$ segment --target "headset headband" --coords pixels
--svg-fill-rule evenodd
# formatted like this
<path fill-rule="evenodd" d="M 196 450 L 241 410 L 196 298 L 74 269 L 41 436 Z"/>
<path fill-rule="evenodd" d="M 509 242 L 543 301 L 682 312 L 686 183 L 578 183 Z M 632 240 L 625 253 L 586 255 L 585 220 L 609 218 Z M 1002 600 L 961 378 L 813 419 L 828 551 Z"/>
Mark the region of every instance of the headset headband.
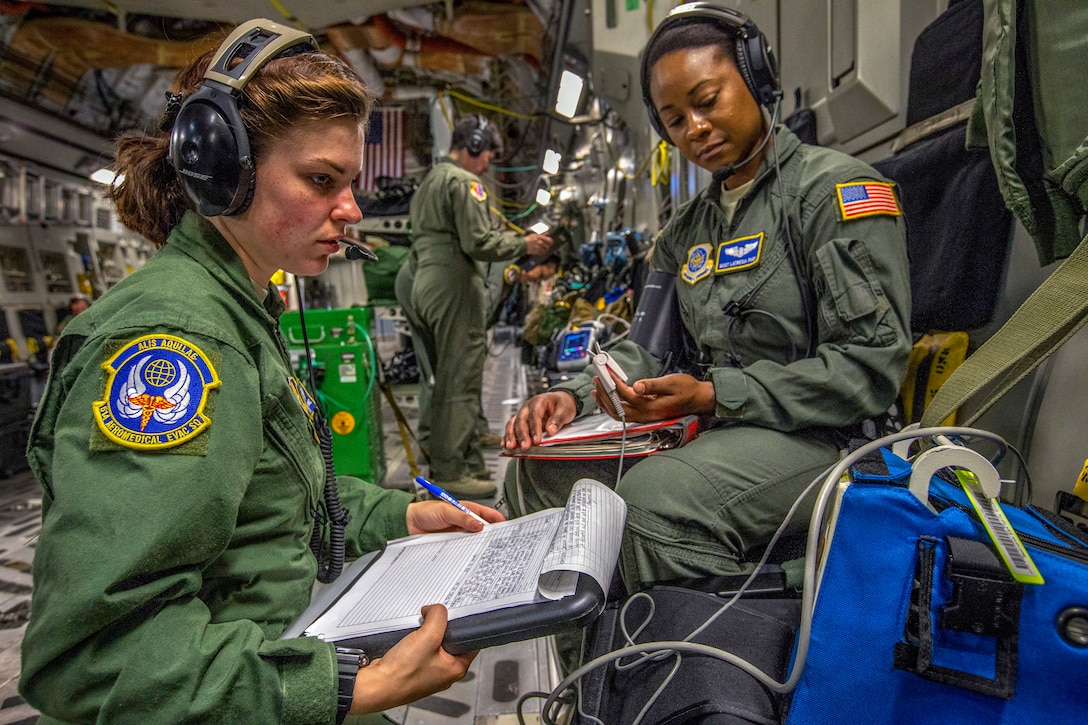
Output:
<path fill-rule="evenodd" d="M 255 175 L 255 164 L 237 102 L 244 88 L 259 69 L 276 57 L 319 50 L 317 42 L 310 34 L 263 19 L 255 19 L 238 26 L 224 41 L 214 55 L 199 89 L 184 101 L 174 121 L 170 143 L 170 159 L 188 196 L 201 215 L 210 216 L 238 214 L 247 208 L 252 198 Z"/>
<path fill-rule="evenodd" d="M 640 77 L 644 104 L 647 108 L 651 123 L 658 135 L 671 144 L 671 140 L 650 98 L 649 83 L 648 51 L 664 31 L 679 21 L 694 19 L 705 19 L 727 26 L 735 38 L 735 53 L 734 60 L 741 76 L 753 97 L 761 105 L 771 109 L 782 95 L 778 87 L 777 68 L 774 57 L 764 36 L 753 21 L 745 13 L 706 1 L 685 3 L 673 9 L 653 31 L 644 48 L 641 59 Z"/>
<path fill-rule="evenodd" d="M 241 91 L 253 75 L 267 62 L 276 57 L 286 49 L 296 45 L 310 45 L 309 50 L 317 51 L 319 47 L 315 39 L 311 34 L 263 19 L 254 19 L 239 25 L 223 42 L 213 58 L 204 76 L 205 79 L 219 82 L 237 91 Z M 239 56 L 243 61 L 231 68 L 230 63 Z"/>

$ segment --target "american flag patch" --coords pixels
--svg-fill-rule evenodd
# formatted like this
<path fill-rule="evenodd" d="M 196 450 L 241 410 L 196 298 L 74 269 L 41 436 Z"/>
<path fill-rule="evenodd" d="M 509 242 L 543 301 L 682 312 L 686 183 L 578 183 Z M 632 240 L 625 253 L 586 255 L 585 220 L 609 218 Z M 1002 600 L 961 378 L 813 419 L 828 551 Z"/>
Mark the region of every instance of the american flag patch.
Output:
<path fill-rule="evenodd" d="M 889 183 L 873 182 L 859 182 L 855 183 L 838 184 L 836 188 L 843 221 L 867 216 L 883 214 L 895 216 L 901 215 L 901 211 L 893 190 L 893 185 Z"/>

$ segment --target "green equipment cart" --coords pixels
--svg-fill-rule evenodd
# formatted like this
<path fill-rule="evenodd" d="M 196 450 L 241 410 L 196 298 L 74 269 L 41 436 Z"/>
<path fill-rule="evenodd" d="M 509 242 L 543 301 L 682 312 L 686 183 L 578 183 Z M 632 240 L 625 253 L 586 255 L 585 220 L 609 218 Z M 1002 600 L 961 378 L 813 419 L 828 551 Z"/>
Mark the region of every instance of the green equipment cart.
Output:
<path fill-rule="evenodd" d="M 335 472 L 339 475 L 352 475 L 380 486 L 386 471 L 381 421 L 382 415 L 379 382 L 380 364 L 373 341 L 374 316 L 370 307 L 354 307 L 345 309 L 324 309 L 306 310 L 304 316 L 311 349 L 317 388 L 316 396 L 324 411 L 332 432 Z M 309 384 L 309 374 L 305 367 L 304 341 L 299 312 L 285 312 L 281 318 L 281 327 L 286 337 L 298 377 Z"/>

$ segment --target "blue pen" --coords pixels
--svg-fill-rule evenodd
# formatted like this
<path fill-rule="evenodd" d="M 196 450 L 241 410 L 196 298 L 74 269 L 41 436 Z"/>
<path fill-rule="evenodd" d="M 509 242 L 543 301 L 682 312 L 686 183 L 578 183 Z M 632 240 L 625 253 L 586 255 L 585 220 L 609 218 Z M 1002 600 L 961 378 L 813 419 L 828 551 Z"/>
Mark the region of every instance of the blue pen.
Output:
<path fill-rule="evenodd" d="M 488 522 L 465 506 L 458 500 L 442 488 L 420 476 L 416 476 L 415 481 L 436 497 L 446 502 L 475 519 L 486 526 Z"/>

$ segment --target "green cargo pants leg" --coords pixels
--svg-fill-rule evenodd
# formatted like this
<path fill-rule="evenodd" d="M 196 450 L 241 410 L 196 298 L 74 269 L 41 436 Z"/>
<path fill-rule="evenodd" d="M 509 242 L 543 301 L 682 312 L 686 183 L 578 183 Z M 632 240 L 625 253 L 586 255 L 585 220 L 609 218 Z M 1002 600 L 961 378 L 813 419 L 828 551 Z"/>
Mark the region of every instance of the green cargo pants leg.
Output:
<path fill-rule="evenodd" d="M 430 410 L 429 456 L 432 476 L 439 482 L 455 481 L 467 473 L 466 461 L 476 455 L 480 456 L 476 423 L 479 412 L 483 370 L 486 352 L 486 336 L 484 327 L 482 284 L 477 280 L 452 286 L 444 284 L 427 285 L 421 270 L 417 276 L 413 292 L 413 301 L 427 333 L 435 342 L 434 381 Z"/>
<path fill-rule="evenodd" d="M 620 560 L 620 573 L 629 592 L 656 581 L 736 574 L 750 572 L 753 564 L 744 560 L 746 551 L 766 544 L 806 487 L 840 457 L 837 447 L 802 434 L 789 434 L 758 427 L 738 425 L 709 430 L 686 446 L 647 457 L 624 476 L 616 490 L 629 505 Z M 805 532 L 815 497 L 814 491 L 807 496 L 791 522 L 790 532 Z"/>

